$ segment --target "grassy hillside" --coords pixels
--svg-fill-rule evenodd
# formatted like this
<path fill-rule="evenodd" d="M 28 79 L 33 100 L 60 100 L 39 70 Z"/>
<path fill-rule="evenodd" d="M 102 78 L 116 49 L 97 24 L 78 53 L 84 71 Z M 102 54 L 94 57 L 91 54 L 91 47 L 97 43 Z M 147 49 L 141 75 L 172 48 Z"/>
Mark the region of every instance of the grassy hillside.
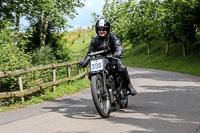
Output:
<path fill-rule="evenodd" d="M 169 52 L 169 56 L 166 56 L 165 53 L 166 42 L 162 41 L 152 41 L 151 44 L 151 50 L 150 48 L 151 54 L 147 56 L 147 45 L 144 43 L 140 44 L 135 47 L 135 56 L 133 56 L 132 51 L 132 45 L 129 43 L 124 43 L 123 46 L 125 49 L 124 58 L 122 59 L 125 65 L 129 66 L 138 67 L 149 68 L 166 70 L 180 72 L 192 74 L 196 75 L 200 75 L 200 45 L 198 44 L 191 44 L 187 46 L 188 54 L 186 57 L 183 57 L 182 50 L 182 44 L 175 44 L 170 45 Z M 80 34 L 80 35 L 73 43 L 72 45 L 72 41 L 67 44 L 72 52 L 73 58 L 74 59 L 80 58 L 84 58 L 85 55 L 88 50 L 88 47 L 90 44 L 91 39 L 95 36 L 95 31 L 93 30 L 86 30 L 82 31 L 79 31 L 68 33 L 73 36 Z"/>
<path fill-rule="evenodd" d="M 89 48 L 90 43 L 92 38 L 96 37 L 95 36 L 95 31 L 90 29 L 86 29 L 88 30 L 83 30 L 73 31 L 66 34 L 67 43 L 65 44 L 69 49 L 71 52 L 71 56 L 72 60 L 83 58 L 84 58 Z"/>
<path fill-rule="evenodd" d="M 159 69 L 173 71 L 187 73 L 196 75 L 200 75 L 200 59 L 199 61 L 200 55 L 200 48 L 199 44 L 190 44 L 187 49 L 189 54 L 185 57 L 183 57 L 182 52 L 182 44 L 172 44 L 170 47 L 169 57 L 165 55 L 165 42 L 159 41 L 152 41 L 151 44 L 151 54 L 147 56 L 147 45 L 145 44 L 140 44 L 135 47 L 136 51 L 135 52 L 135 56 L 133 56 L 132 52 L 132 48 L 130 44 L 126 44 L 124 45 L 125 49 L 125 52 L 123 61 L 126 65 L 130 66 L 148 68 Z"/>

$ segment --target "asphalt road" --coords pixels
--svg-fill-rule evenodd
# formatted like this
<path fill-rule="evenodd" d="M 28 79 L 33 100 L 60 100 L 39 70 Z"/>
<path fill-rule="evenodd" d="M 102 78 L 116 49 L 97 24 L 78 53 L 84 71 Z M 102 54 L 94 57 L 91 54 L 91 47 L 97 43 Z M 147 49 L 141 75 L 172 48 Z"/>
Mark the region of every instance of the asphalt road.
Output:
<path fill-rule="evenodd" d="M 110 118 L 106 119 L 102 119 L 98 114 L 93 104 L 89 88 L 76 94 L 56 99 L 51 101 L 12 111 L 0 113 L 0 133 L 95 133 L 168 133 L 200 133 L 200 77 L 185 74 L 163 71 L 135 68 L 128 68 L 132 83 L 139 93 L 135 97 L 129 96 L 129 105 L 127 109 L 122 109 L 112 112 Z"/>

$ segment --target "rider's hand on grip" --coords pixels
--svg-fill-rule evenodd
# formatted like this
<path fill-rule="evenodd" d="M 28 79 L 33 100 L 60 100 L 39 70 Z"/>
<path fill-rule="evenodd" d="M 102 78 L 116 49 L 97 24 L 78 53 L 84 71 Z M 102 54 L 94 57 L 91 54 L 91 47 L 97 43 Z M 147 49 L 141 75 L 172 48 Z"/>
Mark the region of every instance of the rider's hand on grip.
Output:
<path fill-rule="evenodd" d="M 86 56 L 85 60 L 79 63 L 79 66 L 82 67 L 86 67 L 88 65 L 90 58 L 89 56 Z"/>
<path fill-rule="evenodd" d="M 79 66 L 82 67 L 86 67 L 86 65 L 84 61 L 83 61 L 79 63 Z"/>

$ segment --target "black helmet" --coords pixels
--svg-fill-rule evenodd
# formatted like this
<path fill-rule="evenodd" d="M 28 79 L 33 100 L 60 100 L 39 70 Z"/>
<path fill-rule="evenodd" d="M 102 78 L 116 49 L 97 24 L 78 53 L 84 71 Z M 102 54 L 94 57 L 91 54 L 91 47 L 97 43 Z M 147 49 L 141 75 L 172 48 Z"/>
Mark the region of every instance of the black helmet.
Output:
<path fill-rule="evenodd" d="M 107 36 L 110 32 L 110 22 L 108 20 L 104 19 L 99 19 L 101 20 L 98 20 L 95 26 L 95 29 L 98 36 L 98 28 L 103 28 L 107 29 Z"/>

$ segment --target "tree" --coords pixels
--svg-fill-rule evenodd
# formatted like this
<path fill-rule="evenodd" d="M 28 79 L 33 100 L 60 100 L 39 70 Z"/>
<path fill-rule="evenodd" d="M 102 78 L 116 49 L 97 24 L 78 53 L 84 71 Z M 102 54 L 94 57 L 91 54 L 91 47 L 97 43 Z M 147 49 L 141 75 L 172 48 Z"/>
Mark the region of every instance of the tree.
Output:
<path fill-rule="evenodd" d="M 94 12 L 91 14 L 91 15 L 93 19 L 92 21 L 91 21 L 93 25 L 92 26 L 92 30 L 93 28 L 96 23 L 100 18 L 100 15 L 99 15 Z"/>
<path fill-rule="evenodd" d="M 159 7 L 160 11 L 159 9 L 159 15 L 160 17 L 158 18 L 159 22 L 160 32 L 161 30 L 161 35 L 162 39 L 166 41 L 167 42 L 166 47 L 166 52 L 165 52 L 168 57 L 169 53 L 169 50 L 170 42 L 172 42 L 175 37 L 175 34 L 172 28 L 173 24 L 173 14 L 172 16 L 173 12 L 172 6 L 171 4 L 172 0 L 167 0 L 163 1 L 161 5 Z"/>
<path fill-rule="evenodd" d="M 174 30 L 176 37 L 180 39 L 183 45 L 183 56 L 186 56 L 187 54 L 187 45 L 190 41 L 194 41 L 195 39 L 195 26 L 194 26 L 196 19 L 196 8 L 200 8 L 198 7 L 196 7 L 196 0 L 187 0 L 189 1 L 181 0 L 174 0 L 172 1 L 173 11 L 173 15 L 172 13 L 173 19 L 173 24 L 172 29 Z"/>
<path fill-rule="evenodd" d="M 138 6 L 136 2 L 137 1 L 129 0 L 126 4 L 126 11 L 124 11 L 123 15 L 126 23 L 125 24 L 126 30 L 125 35 L 125 39 L 130 41 L 132 45 L 132 47 L 133 57 L 135 54 L 135 46 L 137 43 L 138 45 L 140 40 L 139 35 L 139 26 L 140 22 L 139 17 Z"/>
<path fill-rule="evenodd" d="M 126 26 L 126 16 L 123 15 L 126 15 L 126 3 L 121 0 L 115 0 L 109 1 L 111 0 L 105 0 L 105 4 L 103 8 L 103 17 L 108 20 L 111 24 L 111 28 L 112 32 L 113 32 L 122 40 L 124 40 L 124 34 L 125 36 L 124 32 L 126 29 L 125 24 Z"/>
<path fill-rule="evenodd" d="M 156 39 L 159 34 L 158 25 L 158 8 L 160 3 L 159 0 L 141 0 L 139 3 L 139 9 L 138 7 L 139 16 L 138 21 L 140 21 L 139 25 L 139 31 L 141 41 L 147 43 L 147 53 L 149 56 L 150 52 L 150 42 L 154 39 Z"/>
<path fill-rule="evenodd" d="M 21 16 L 22 16 L 28 12 L 27 8 L 25 3 L 29 0 L 2 0 L 1 3 L 0 15 L 2 20 L 1 22 L 0 26 L 1 28 L 5 28 L 5 26 L 2 22 L 8 22 L 15 23 L 15 33 L 14 42 L 16 46 L 18 43 L 18 36 L 20 21 Z"/>
<path fill-rule="evenodd" d="M 66 16 L 67 17 L 74 18 L 77 13 L 76 10 L 77 7 L 82 7 L 83 5 L 83 3 L 78 0 L 35 0 L 33 1 L 29 1 L 30 5 L 33 5 L 31 6 L 30 7 L 30 12 L 27 17 L 27 18 L 32 24 L 38 22 L 39 22 L 40 35 L 40 47 L 44 47 L 45 45 L 46 37 L 47 33 L 47 29 L 50 22 L 51 22 L 55 29 L 64 29 L 67 22 Z"/>
<path fill-rule="evenodd" d="M 11 4 L 9 4 L 9 0 L 1 0 L 0 3 L 0 32 L 7 27 L 7 23 L 9 22 L 14 23 L 15 18 L 14 17 L 12 14 L 13 8 Z"/>

